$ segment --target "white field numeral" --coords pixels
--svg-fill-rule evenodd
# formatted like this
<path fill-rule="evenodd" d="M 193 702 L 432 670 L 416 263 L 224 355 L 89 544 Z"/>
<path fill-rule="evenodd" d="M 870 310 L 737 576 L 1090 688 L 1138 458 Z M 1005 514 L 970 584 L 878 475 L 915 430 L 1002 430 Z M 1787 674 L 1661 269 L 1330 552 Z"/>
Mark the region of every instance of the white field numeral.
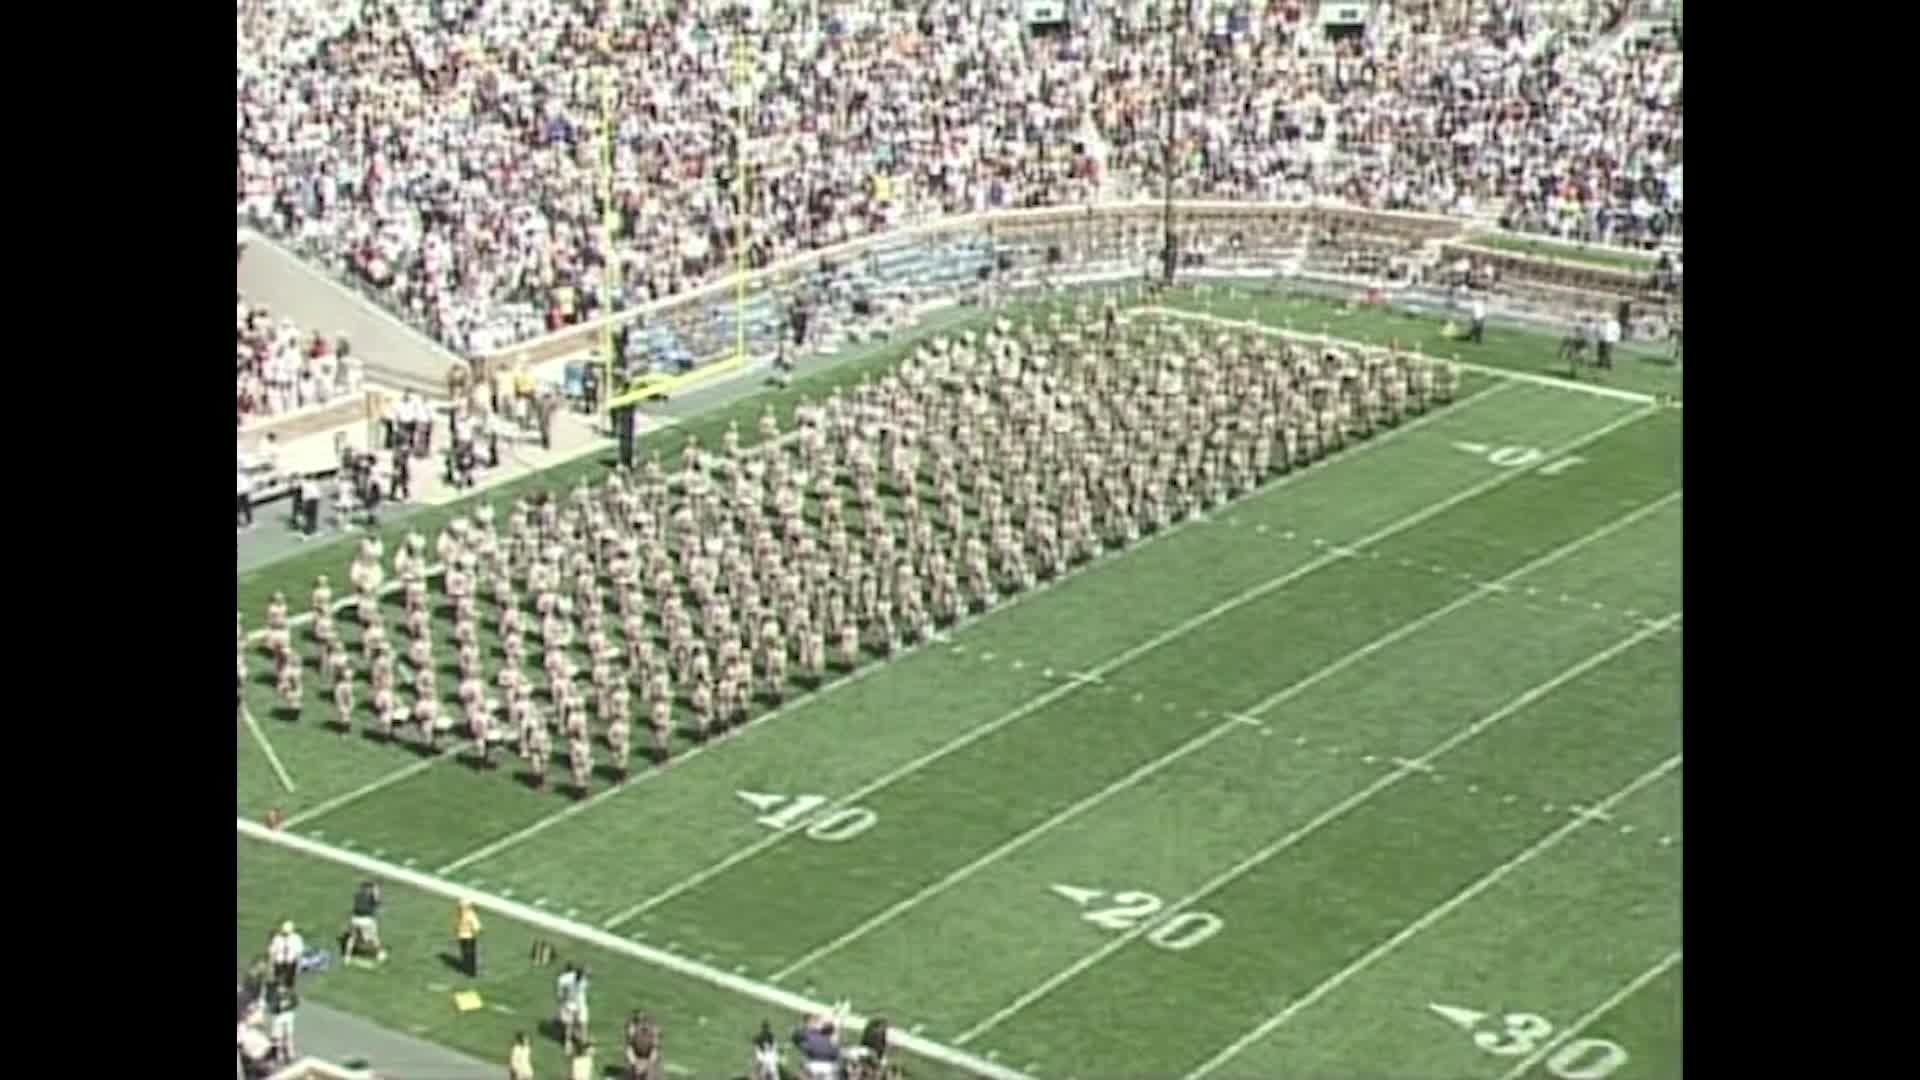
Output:
<path fill-rule="evenodd" d="M 1532 465 L 1546 456 L 1543 451 L 1535 447 L 1507 446 L 1492 451 L 1487 458 L 1490 463 L 1507 468 L 1516 468 Z"/>
<path fill-rule="evenodd" d="M 853 839 L 872 828 L 879 821 L 876 812 L 863 807 L 844 807 L 824 813 L 819 813 L 830 801 L 827 797 L 818 795 L 785 796 L 741 791 L 736 795 L 759 810 L 773 810 L 755 819 L 758 824 L 785 832 L 804 826 L 802 834 L 812 839 L 836 843 Z"/>
<path fill-rule="evenodd" d="M 1097 890 L 1056 884 L 1051 891 L 1085 908 L 1082 919 L 1106 930 L 1126 933 L 1148 924 L 1164 909 L 1165 903 L 1159 896 L 1141 891 L 1126 891 L 1110 894 Z M 1185 951 L 1199 946 L 1219 933 L 1224 927 L 1223 920 L 1211 912 L 1188 911 L 1178 913 L 1153 925 L 1145 935 L 1145 940 L 1156 947 L 1172 951 Z M 1105 901 L 1096 905 L 1105 896 Z"/>
<path fill-rule="evenodd" d="M 1484 1052 L 1502 1057 L 1525 1058 L 1549 1044 L 1556 1026 L 1538 1014 L 1516 1013 L 1503 1015 L 1496 1020 L 1484 1013 L 1458 1007 L 1435 1004 L 1428 1007 L 1464 1030 L 1471 1031 L 1474 1044 Z M 1571 1040 L 1553 1050 L 1543 1063 L 1547 1072 L 1561 1080 L 1604 1080 L 1627 1064 L 1630 1059 L 1627 1051 L 1617 1043 L 1607 1039 L 1584 1037 Z"/>
<path fill-rule="evenodd" d="M 1504 468 L 1516 469 L 1533 467 L 1548 458 L 1547 452 L 1537 447 L 1518 445 L 1503 446 L 1489 449 L 1486 444 L 1470 442 L 1455 442 L 1454 447 L 1464 452 L 1482 457 L 1491 464 Z M 1578 455 L 1568 455 L 1548 462 L 1536 470 L 1540 476 L 1556 477 L 1585 462 L 1585 458 Z"/>
<path fill-rule="evenodd" d="M 1502 1018 L 1504 1031 L 1479 1031 L 1474 1034 L 1473 1040 L 1483 1051 L 1500 1056 L 1523 1056 L 1533 1053 L 1554 1029 L 1550 1022 L 1535 1014 L 1507 1014 Z"/>

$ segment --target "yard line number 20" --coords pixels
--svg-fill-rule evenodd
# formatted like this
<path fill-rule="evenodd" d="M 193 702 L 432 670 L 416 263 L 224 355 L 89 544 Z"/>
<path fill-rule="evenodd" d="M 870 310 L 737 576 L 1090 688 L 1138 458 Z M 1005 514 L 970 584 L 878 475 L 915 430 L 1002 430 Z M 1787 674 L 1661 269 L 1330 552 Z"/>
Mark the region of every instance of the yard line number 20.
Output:
<path fill-rule="evenodd" d="M 1083 907 L 1082 918 L 1093 925 L 1112 931 L 1127 932 L 1149 923 L 1164 909 L 1165 903 L 1158 895 L 1137 891 L 1126 891 L 1110 894 L 1102 891 L 1065 886 L 1054 886 L 1056 894 L 1079 903 Z M 1201 945 L 1223 930 L 1224 922 L 1215 914 L 1199 911 L 1182 911 L 1153 925 L 1144 936 L 1146 942 L 1171 951 L 1185 951 Z"/>

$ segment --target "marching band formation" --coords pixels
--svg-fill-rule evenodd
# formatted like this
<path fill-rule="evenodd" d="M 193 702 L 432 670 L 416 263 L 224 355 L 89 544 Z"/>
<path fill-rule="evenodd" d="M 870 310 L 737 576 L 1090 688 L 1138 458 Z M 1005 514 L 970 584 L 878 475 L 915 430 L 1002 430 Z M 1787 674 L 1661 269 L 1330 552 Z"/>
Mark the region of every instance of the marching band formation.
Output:
<path fill-rule="evenodd" d="M 266 654 L 283 708 L 302 712 L 310 657 L 331 697 L 331 724 L 439 748 L 452 737 L 488 766 L 509 746 L 541 785 L 560 739 L 575 792 L 586 792 L 600 754 L 614 777 L 628 776 L 636 719 L 646 725 L 651 759 L 665 763 L 676 727 L 699 741 L 725 736 L 796 690 L 932 638 L 944 627 L 1230 501 L 1379 429 L 1453 400 L 1458 376 L 1452 365 L 1397 350 L 1294 341 L 1248 331 L 1199 330 L 1172 319 L 1093 312 L 1084 303 L 1071 315 L 929 341 L 890 373 L 797 407 L 789 432 L 768 409 L 749 448 L 735 424 L 712 450 L 690 439 L 677 470 L 653 460 L 594 485 L 515 501 L 503 519 L 484 501 L 431 539 L 415 531 L 388 558 L 378 537 L 364 538 L 340 599 L 326 576 L 316 581 L 305 620 L 276 594 L 254 646 Z M 246 683 L 250 642 L 241 617 L 237 677 Z M 452 652 L 453 696 L 443 697 L 442 650 Z"/>

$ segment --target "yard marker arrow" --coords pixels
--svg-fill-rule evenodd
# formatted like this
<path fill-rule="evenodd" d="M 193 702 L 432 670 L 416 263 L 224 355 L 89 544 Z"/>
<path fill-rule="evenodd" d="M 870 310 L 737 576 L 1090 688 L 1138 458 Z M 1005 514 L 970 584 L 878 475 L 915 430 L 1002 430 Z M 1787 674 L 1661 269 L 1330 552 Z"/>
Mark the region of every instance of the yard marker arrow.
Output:
<path fill-rule="evenodd" d="M 759 793 L 747 791 L 737 791 L 736 795 L 759 811 L 764 812 L 785 801 L 786 797 L 781 795 Z"/>
<path fill-rule="evenodd" d="M 1464 1030 L 1472 1030 L 1487 1014 L 1463 1008 L 1438 1004 L 1430 1004 L 1429 1009 Z"/>
<path fill-rule="evenodd" d="M 1063 898 L 1080 905 L 1084 905 L 1103 894 L 1103 890 L 1098 890 L 1066 885 L 1057 884 L 1050 887 L 1052 891 Z"/>

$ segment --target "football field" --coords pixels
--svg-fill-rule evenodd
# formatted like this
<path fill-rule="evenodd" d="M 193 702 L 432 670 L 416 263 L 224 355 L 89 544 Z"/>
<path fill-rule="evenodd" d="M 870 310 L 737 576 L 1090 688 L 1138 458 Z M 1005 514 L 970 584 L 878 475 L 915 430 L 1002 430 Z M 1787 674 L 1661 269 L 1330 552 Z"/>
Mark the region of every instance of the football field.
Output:
<path fill-rule="evenodd" d="M 551 970 L 528 965 L 527 946 L 538 938 L 593 966 L 596 1035 L 610 1049 L 630 1008 L 659 1016 L 674 1076 L 738 1077 L 761 1018 L 784 1030 L 802 1005 L 845 1000 L 913 1035 L 911 1076 L 1144 1077 L 1674 1078 L 1680 1073 L 1682 411 L 1656 399 L 1679 379 L 1629 358 L 1607 387 L 1548 376 L 1554 340 L 1498 329 L 1476 355 L 1456 403 L 1400 423 L 1232 504 L 953 627 L 932 645 L 871 665 L 760 718 L 742 734 L 576 800 L 467 763 L 325 730 L 318 706 L 298 721 L 271 715 L 271 685 L 249 690 L 258 730 L 238 730 L 240 959 L 284 917 L 326 940 L 343 924 L 353 881 L 372 873 L 390 881 L 384 928 L 395 958 L 381 971 L 334 970 L 311 983 L 318 999 L 492 1060 L 551 1011 Z M 1332 336 L 1431 343 L 1431 324 L 1375 325 L 1257 299 L 1188 299 L 1158 317 L 1333 321 Z M 453 896 L 474 896 L 489 921 L 482 977 L 467 981 L 447 965 Z M 262 589 L 285 588 L 298 609 L 311 582 L 298 567 L 240 587 L 250 626 Z M 458 1014 L 448 991 L 473 987 L 487 1007 Z M 254 825 L 269 806 L 289 814 L 278 834 Z M 560 1063 L 552 1042 L 541 1045 L 543 1075 Z"/>

